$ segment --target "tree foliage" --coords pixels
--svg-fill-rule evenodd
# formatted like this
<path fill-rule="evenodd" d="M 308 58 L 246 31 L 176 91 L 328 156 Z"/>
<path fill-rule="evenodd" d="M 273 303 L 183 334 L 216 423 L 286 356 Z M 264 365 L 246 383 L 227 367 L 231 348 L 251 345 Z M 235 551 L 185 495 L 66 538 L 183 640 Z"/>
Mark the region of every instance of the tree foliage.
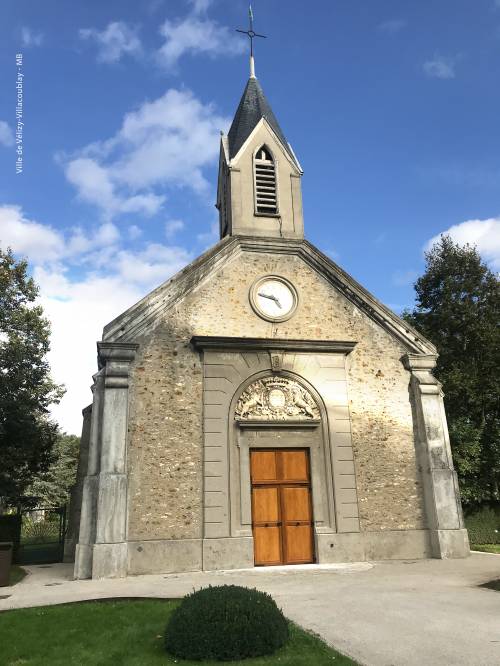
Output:
<path fill-rule="evenodd" d="M 500 325 L 500 294 L 498 277 L 482 262 L 476 248 L 455 244 L 449 236 L 443 236 L 426 254 L 426 272 L 415 282 L 416 306 L 412 312 L 404 315 L 405 319 L 437 346 L 439 354 L 435 374 L 442 383 L 454 459 L 460 482 L 463 502 L 470 505 L 500 499 L 500 414 L 499 409 Z"/>
<path fill-rule="evenodd" d="M 27 494 L 38 498 L 38 505 L 58 507 L 69 503 L 70 491 L 75 482 L 76 477 L 80 444 L 80 437 L 63 433 L 58 435 L 50 456 L 52 461 L 47 471 L 40 474 L 28 488 Z"/>
<path fill-rule="evenodd" d="M 50 453 L 57 437 L 57 425 L 48 418 L 48 407 L 62 398 L 63 390 L 51 380 L 46 356 L 49 349 L 50 325 L 43 315 L 42 308 L 34 304 L 39 290 L 27 272 L 27 261 L 16 261 L 10 249 L 4 252 L 0 249 L 0 498 L 5 502 L 16 502 L 36 475 L 48 469 L 51 461 Z"/>

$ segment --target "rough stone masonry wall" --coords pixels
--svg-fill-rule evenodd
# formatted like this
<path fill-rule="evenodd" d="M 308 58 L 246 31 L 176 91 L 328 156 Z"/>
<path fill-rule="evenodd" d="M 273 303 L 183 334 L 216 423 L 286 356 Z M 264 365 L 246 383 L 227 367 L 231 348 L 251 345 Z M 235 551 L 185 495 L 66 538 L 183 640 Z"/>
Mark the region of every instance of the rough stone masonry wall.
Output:
<path fill-rule="evenodd" d="M 400 343 L 374 323 L 296 256 L 261 254 L 248 252 L 235 258 L 207 282 L 203 283 L 168 312 L 150 337 L 142 342 L 133 373 L 131 390 L 132 400 L 129 454 L 130 486 L 129 539 L 195 538 L 201 536 L 201 425 L 202 385 L 201 365 L 197 354 L 189 349 L 191 335 L 211 335 L 342 340 L 353 340 L 359 342 L 348 358 L 348 385 L 361 527 L 363 531 L 398 529 L 419 529 L 424 527 L 422 490 L 415 460 L 412 417 L 408 391 L 409 375 L 399 360 L 406 350 Z M 294 316 L 287 322 L 272 324 L 257 317 L 249 305 L 248 292 L 255 279 L 266 274 L 279 274 L 293 281 L 299 293 L 299 305 Z"/>
<path fill-rule="evenodd" d="M 202 402 L 202 371 L 200 359 L 189 347 L 189 335 L 183 328 L 177 330 L 166 321 L 162 321 L 151 336 L 142 339 L 132 374 L 130 396 L 128 464 L 129 474 L 129 540 L 200 538 L 202 526 L 201 488 L 202 478 L 202 422 L 200 406 Z"/>

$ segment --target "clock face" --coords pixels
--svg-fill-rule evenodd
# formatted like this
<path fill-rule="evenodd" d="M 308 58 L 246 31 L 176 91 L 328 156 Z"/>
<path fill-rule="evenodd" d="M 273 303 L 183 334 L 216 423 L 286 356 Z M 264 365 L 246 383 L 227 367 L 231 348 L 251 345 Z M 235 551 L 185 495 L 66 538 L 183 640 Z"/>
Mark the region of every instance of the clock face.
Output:
<path fill-rule="evenodd" d="M 294 287 L 287 281 L 283 278 L 276 276 L 268 276 L 258 280 L 251 289 L 250 298 L 252 306 L 257 313 L 262 317 L 271 321 L 283 321 L 291 317 L 297 305 L 297 293 Z"/>

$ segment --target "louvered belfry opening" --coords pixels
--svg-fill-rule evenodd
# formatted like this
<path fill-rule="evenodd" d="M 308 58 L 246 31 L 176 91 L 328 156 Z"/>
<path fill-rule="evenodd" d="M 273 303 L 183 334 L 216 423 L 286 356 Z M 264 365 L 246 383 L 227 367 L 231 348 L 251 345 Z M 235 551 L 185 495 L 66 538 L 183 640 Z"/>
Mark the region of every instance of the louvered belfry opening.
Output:
<path fill-rule="evenodd" d="M 254 159 L 255 181 L 256 212 L 260 214 L 278 214 L 275 164 L 271 154 L 267 148 L 263 145 L 257 152 Z"/>

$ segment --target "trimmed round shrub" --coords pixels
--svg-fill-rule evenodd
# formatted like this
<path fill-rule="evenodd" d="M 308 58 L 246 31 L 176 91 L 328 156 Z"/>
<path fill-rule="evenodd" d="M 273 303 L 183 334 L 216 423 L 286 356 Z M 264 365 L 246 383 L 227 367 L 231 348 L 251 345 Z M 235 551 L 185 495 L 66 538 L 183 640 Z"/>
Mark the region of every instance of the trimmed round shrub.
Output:
<path fill-rule="evenodd" d="M 179 606 L 175 609 L 166 628 L 165 637 L 165 646 L 167 651 L 174 656 L 186 659 L 227 661 L 272 654 L 288 640 L 288 622 L 270 595 L 257 590 L 232 585 L 209 587 L 195 592 L 185 597 Z"/>

